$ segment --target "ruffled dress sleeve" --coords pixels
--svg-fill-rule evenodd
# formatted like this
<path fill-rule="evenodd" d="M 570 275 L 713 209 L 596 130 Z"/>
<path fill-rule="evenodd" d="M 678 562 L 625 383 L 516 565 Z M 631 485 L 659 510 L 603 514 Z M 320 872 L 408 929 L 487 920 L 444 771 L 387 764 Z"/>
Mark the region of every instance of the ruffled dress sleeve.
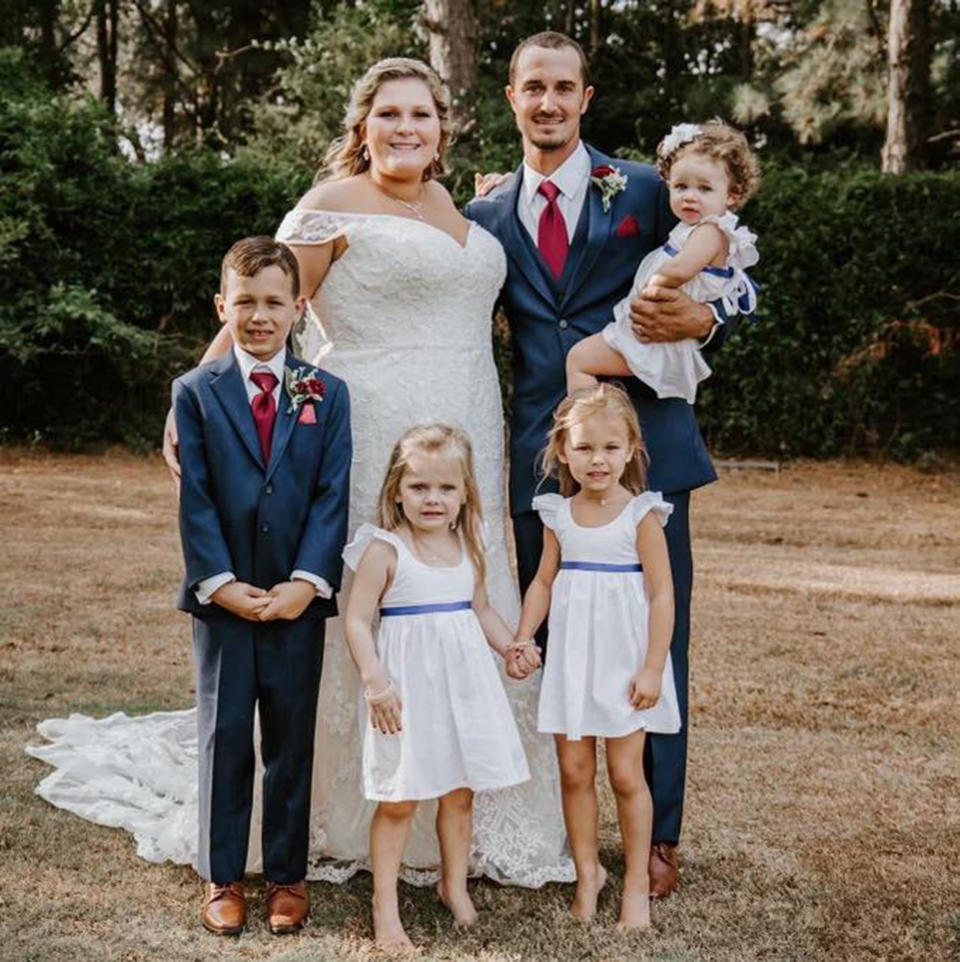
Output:
<path fill-rule="evenodd" d="M 738 226 L 738 216 L 728 210 L 721 216 L 712 216 L 705 218 L 703 222 L 709 222 L 716 223 L 728 240 L 728 265 L 740 271 L 745 270 L 755 265 L 759 260 L 759 255 L 755 243 L 758 237 L 745 226 Z"/>
<path fill-rule="evenodd" d="M 351 570 L 356 571 L 369 545 L 375 540 L 382 540 L 396 547 L 395 535 L 370 523 L 364 523 L 357 530 L 352 541 L 345 546 L 342 553 L 343 560 Z"/>
<path fill-rule="evenodd" d="M 639 523 L 652 510 L 662 526 L 665 527 L 673 511 L 673 505 L 666 502 L 660 492 L 646 491 L 635 498 L 632 505 L 633 519 L 635 525 Z"/>
<path fill-rule="evenodd" d="M 551 530 L 557 532 L 560 525 L 561 510 L 566 499 L 561 494 L 551 493 L 534 496 L 532 503 L 533 510 L 537 511 L 543 524 Z"/>
<path fill-rule="evenodd" d="M 746 278 L 745 270 L 758 262 L 759 257 L 755 244 L 756 236 L 745 227 L 737 226 L 737 216 L 729 211 L 720 216 L 712 215 L 703 219 L 700 223 L 715 223 L 728 239 L 728 256 L 724 267 L 708 265 L 681 288 L 693 299 L 700 303 L 723 299 L 728 311 L 750 313 L 756 309 L 756 291 Z M 676 226 L 671 234 L 671 241 L 677 249 L 681 248 L 697 225 L 681 224 Z"/>

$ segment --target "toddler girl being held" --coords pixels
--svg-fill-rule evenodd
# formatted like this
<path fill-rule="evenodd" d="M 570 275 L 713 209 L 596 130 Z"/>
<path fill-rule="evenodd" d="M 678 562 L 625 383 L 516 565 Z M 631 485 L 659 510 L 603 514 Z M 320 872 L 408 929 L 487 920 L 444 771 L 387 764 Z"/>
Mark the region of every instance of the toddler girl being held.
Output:
<path fill-rule="evenodd" d="M 568 392 L 597 383 L 595 377 L 633 375 L 653 389 L 659 398 L 680 397 L 693 404 L 698 383 L 711 374 L 695 338 L 661 342 L 641 342 L 634 333 L 630 321 L 630 301 L 650 287 L 680 288 L 699 304 L 728 298 L 734 301 L 747 294 L 746 314 L 755 310 L 755 291 L 743 272 L 758 262 L 754 233 L 737 224 L 737 216 L 731 211 L 743 205 L 756 189 L 759 179 L 758 164 L 743 134 L 716 120 L 700 125 L 686 124 L 676 125 L 657 147 L 657 170 L 668 186 L 670 208 L 679 221 L 664 245 L 648 253 L 638 268 L 630 295 L 614 305 L 614 322 L 575 345 L 567 355 Z"/>
<path fill-rule="evenodd" d="M 673 508 L 657 493 L 644 491 L 644 449 L 635 411 L 623 389 L 606 383 L 576 392 L 562 402 L 555 413 L 544 458 L 545 471 L 558 477 L 561 493 L 538 495 L 533 503 L 545 526 L 540 567 L 524 598 L 517 640 L 531 639 L 549 610 L 549 639 L 539 703 L 538 730 L 554 734 L 560 770 L 564 817 L 578 878 L 572 913 L 583 920 L 591 919 L 606 873 L 598 861 L 596 776 L 596 739 L 605 737 L 608 773 L 616 800 L 626 866 L 619 925 L 629 928 L 649 926 L 649 859 L 652 825 L 652 800 L 642 772 L 645 732 L 677 733 L 681 725 L 669 651 L 674 619 L 673 588 L 664 527 Z"/>
<path fill-rule="evenodd" d="M 508 675 L 523 677 L 513 636 L 487 600 L 479 498 L 469 440 L 463 432 L 441 424 L 412 427 L 394 445 L 378 503 L 378 525 L 364 524 L 344 551 L 344 560 L 356 573 L 344 617 L 347 641 L 365 685 L 369 714 L 362 747 L 364 794 L 378 803 L 371 826 L 370 855 L 374 883 L 373 914 L 377 946 L 388 949 L 412 949 L 399 917 L 397 879 L 409 829 L 419 801 L 438 798 L 437 831 L 442 862 L 438 894 L 459 922 L 471 923 L 476 915 L 466 884 L 472 836 L 472 793 L 506 788 L 530 777 L 518 731 L 490 648 L 506 658 Z"/>

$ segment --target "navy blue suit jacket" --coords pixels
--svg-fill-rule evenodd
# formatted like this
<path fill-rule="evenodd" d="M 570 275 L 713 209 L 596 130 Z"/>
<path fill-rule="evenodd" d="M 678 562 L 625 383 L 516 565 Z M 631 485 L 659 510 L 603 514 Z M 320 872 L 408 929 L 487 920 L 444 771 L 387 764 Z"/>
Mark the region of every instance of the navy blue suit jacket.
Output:
<path fill-rule="evenodd" d="M 281 387 L 269 463 L 264 462 L 240 368 L 232 351 L 183 375 L 172 383 L 173 405 L 179 439 L 181 471 L 180 504 L 180 531 L 186 571 L 177 607 L 198 617 L 233 616 L 215 604 L 200 605 L 193 590 L 201 580 L 231 570 L 239 580 L 268 590 L 299 568 L 325 579 L 336 592 L 343 572 L 341 555 L 347 532 L 350 464 L 352 455 L 348 392 L 345 383 L 323 370 L 319 373 L 327 388 L 322 402 L 303 402 L 314 407 L 315 423 L 299 422 L 303 406 L 292 414 L 285 386 Z M 315 598 L 302 617 L 325 618 L 337 614 L 336 600 Z M 315 369 L 287 353 L 286 368 Z"/>
<path fill-rule="evenodd" d="M 562 277 L 556 282 L 516 213 L 523 172 L 522 164 L 510 181 L 486 197 L 476 199 L 468 205 L 466 214 L 498 238 L 506 250 L 509 271 L 500 298 L 512 331 L 514 387 L 510 447 L 510 494 L 512 515 L 528 511 L 541 478 L 538 463 L 556 407 L 565 394 L 565 356 L 577 341 L 602 329 L 612 318 L 612 307 L 629 292 L 636 269 L 645 255 L 664 242 L 674 222 L 663 182 L 651 165 L 612 159 L 587 146 L 592 168 L 611 163 L 627 176 L 627 187 L 613 198 L 608 212 L 603 211 L 600 190 L 590 185 Z M 680 398 L 658 399 L 653 391 L 634 377 L 622 379 L 637 408 L 650 458 L 648 487 L 667 493 L 686 491 L 715 480 L 716 476 L 695 419 L 693 407 Z M 718 329 L 708 347 L 715 348 L 734 330 L 741 316 L 736 314 Z M 539 491 L 556 490 L 551 478 L 540 485 Z"/>

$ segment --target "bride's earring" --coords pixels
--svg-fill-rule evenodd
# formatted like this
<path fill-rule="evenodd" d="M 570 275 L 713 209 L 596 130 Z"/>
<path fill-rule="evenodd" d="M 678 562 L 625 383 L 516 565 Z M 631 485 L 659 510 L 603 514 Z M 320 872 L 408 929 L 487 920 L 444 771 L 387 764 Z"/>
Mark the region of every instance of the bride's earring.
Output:
<path fill-rule="evenodd" d="M 364 144 L 361 151 L 361 157 L 365 162 L 369 162 L 370 158 L 368 148 L 366 144 Z"/>

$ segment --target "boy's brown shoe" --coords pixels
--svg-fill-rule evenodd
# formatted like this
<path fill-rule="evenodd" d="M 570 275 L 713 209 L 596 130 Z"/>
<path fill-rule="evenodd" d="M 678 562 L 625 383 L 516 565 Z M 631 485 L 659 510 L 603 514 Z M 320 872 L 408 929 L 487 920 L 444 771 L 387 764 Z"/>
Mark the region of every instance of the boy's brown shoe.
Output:
<path fill-rule="evenodd" d="M 236 935 L 241 933 L 245 923 L 246 905 L 243 885 L 240 881 L 224 885 L 208 882 L 205 887 L 205 894 L 201 918 L 205 928 L 216 935 Z"/>
<path fill-rule="evenodd" d="M 295 932 L 301 928 L 309 911 L 309 901 L 305 880 L 295 883 L 287 884 L 269 883 L 266 896 L 269 928 L 273 934 L 285 934 Z"/>
<path fill-rule="evenodd" d="M 668 896 L 676 889 L 678 882 L 678 863 L 676 846 L 668 843 L 659 842 L 652 845 L 649 862 L 650 894 L 652 898 L 663 898 Z"/>

